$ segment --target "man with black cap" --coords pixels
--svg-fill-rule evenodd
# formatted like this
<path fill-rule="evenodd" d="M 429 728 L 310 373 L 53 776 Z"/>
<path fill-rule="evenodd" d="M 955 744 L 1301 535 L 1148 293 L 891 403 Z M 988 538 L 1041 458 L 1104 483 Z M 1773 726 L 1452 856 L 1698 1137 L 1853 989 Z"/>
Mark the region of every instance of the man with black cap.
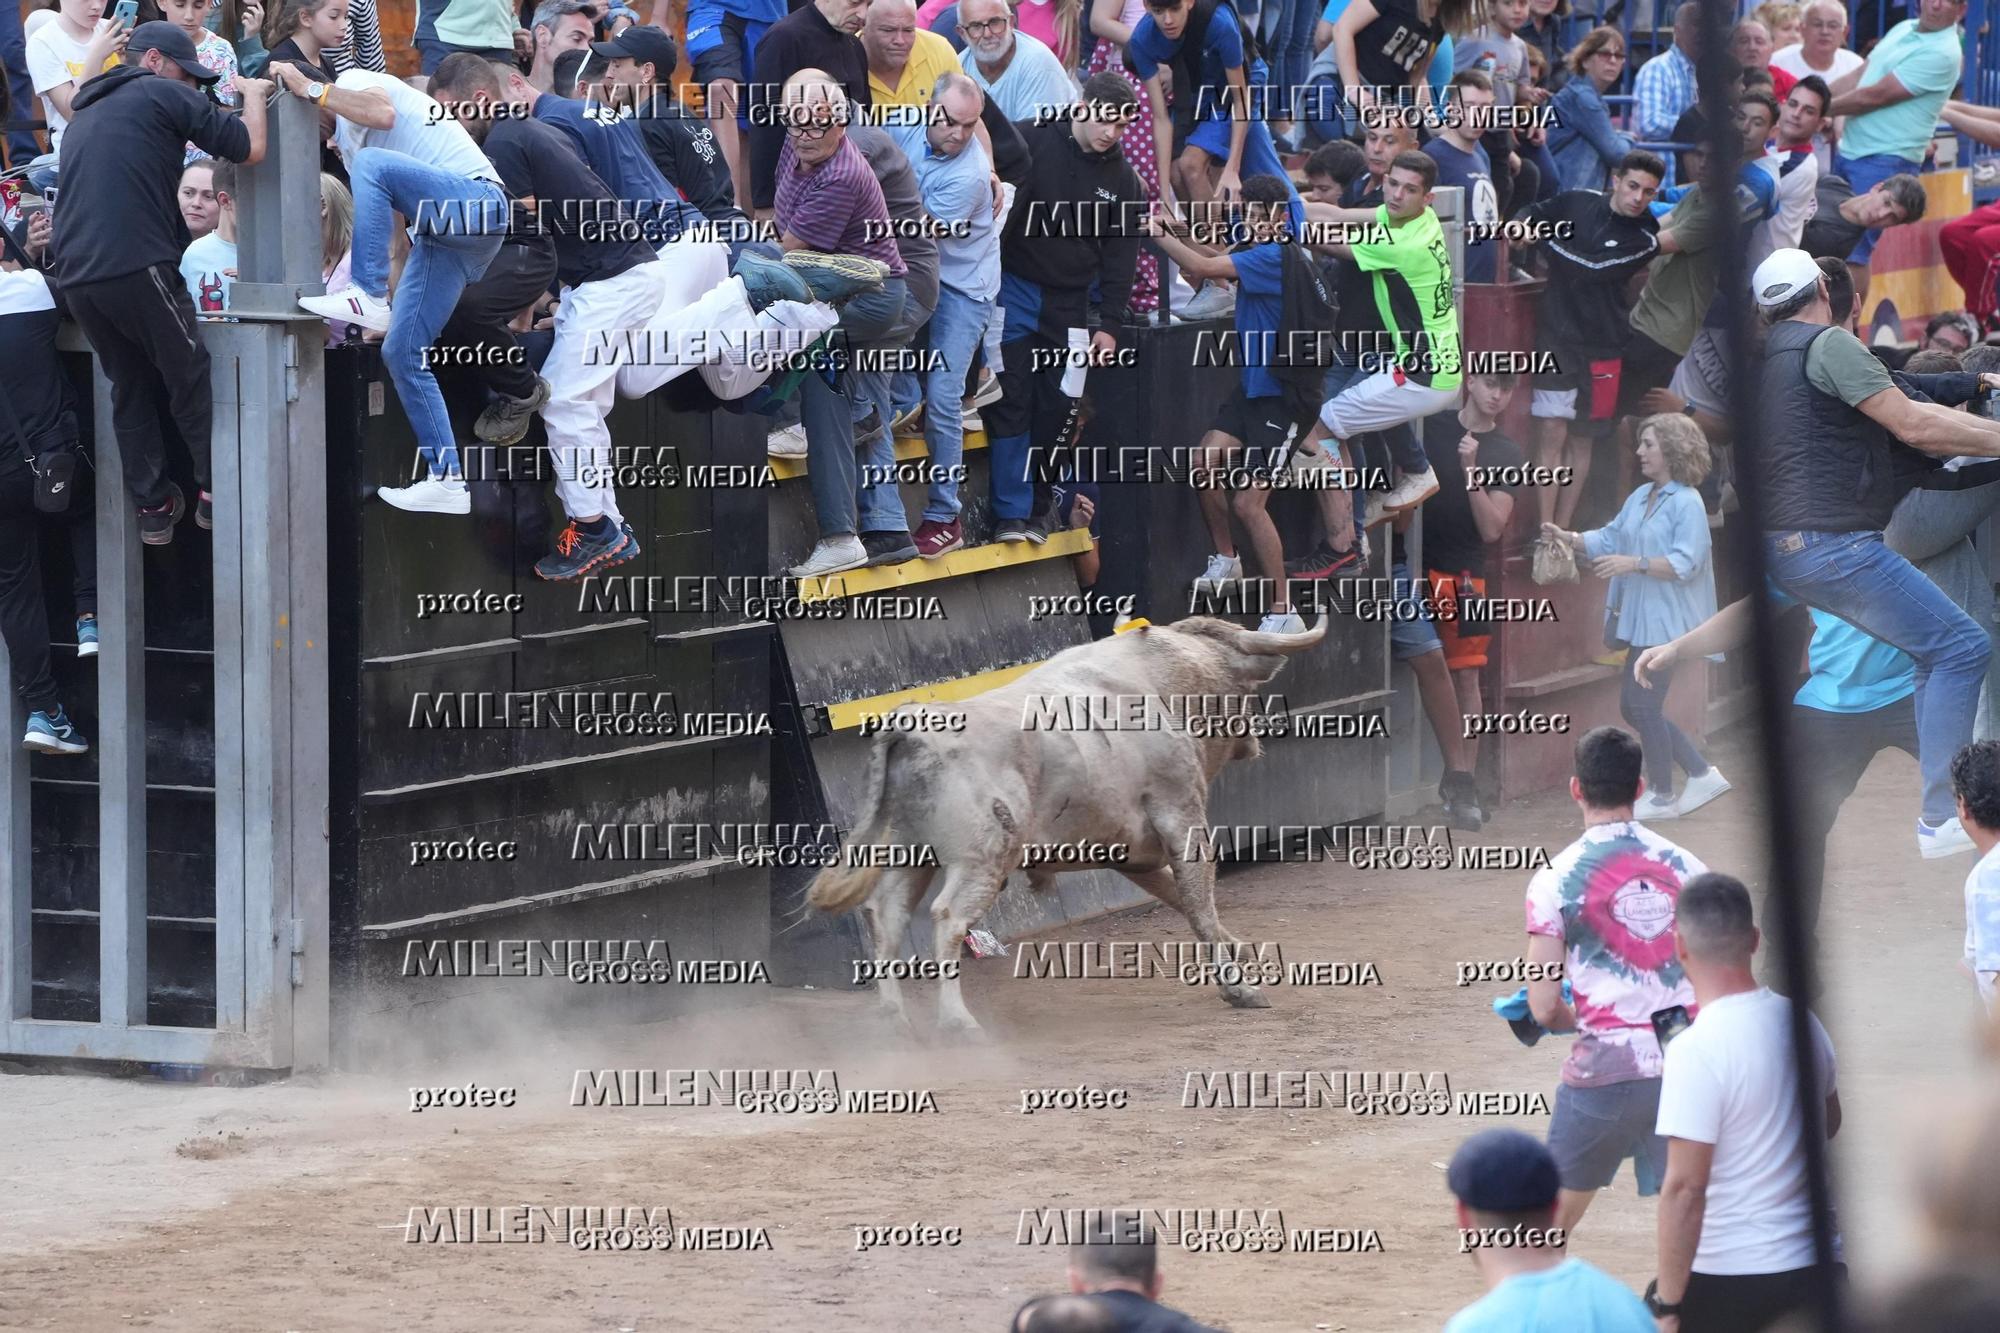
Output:
<path fill-rule="evenodd" d="M 609 62 L 602 84 L 607 104 L 630 115 L 637 125 L 647 150 L 663 176 L 718 229 L 734 250 L 749 234 L 745 216 L 737 205 L 730 169 L 713 128 L 672 99 L 672 80 L 678 65 L 678 51 L 673 38 L 659 27 L 634 25 L 610 41 L 592 44 L 592 55 Z"/>
<path fill-rule="evenodd" d="M 1458 1312 L 1445 1326 L 1445 1333 L 1655 1333 L 1655 1322 L 1639 1298 L 1616 1280 L 1564 1251 L 1565 1236 L 1553 1227 L 1561 1178 L 1554 1158 L 1542 1143 L 1517 1130 L 1495 1129 L 1477 1134 L 1461 1145 L 1449 1164 L 1446 1183 L 1455 1197 L 1460 1252 L 1470 1253 L 1488 1292 L 1483 1298 Z"/>
<path fill-rule="evenodd" d="M 55 207 L 56 248 L 52 276 L 93 347 L 112 388 L 113 415 L 128 491 L 138 507 L 140 534 L 146 544 L 167 545 L 186 506 L 185 496 L 168 478 L 159 418 L 164 405 L 188 447 L 199 489 L 196 523 L 211 527 L 208 481 L 213 409 L 209 361 L 178 266 L 191 237 L 175 201 L 187 142 L 229 161 L 254 165 L 265 156 L 267 80 L 238 77 L 243 106 L 240 120 L 197 91 L 218 77 L 199 63 L 191 38 L 173 24 L 157 21 L 138 25 L 126 47 L 125 63 L 80 85 L 65 134 L 63 180 Z"/>
<path fill-rule="evenodd" d="M 1991 653 L 1986 631 L 1910 562 L 1887 547 L 1882 533 L 1904 488 L 1898 476 L 1951 456 L 2000 457 L 2000 422 L 1909 397 L 1891 381 L 1889 372 L 1851 333 L 1833 325 L 1827 279 L 1805 250 L 1778 249 L 1755 269 L 1751 290 L 1768 326 L 1759 404 L 1765 499 L 1763 519 L 1771 576 L 1783 591 L 1907 653 L 1917 665 L 1917 724 L 1924 789 L 1916 839 L 1924 858 L 1951 856 L 1972 846 L 1953 812 L 1948 764 L 1969 740 Z"/>

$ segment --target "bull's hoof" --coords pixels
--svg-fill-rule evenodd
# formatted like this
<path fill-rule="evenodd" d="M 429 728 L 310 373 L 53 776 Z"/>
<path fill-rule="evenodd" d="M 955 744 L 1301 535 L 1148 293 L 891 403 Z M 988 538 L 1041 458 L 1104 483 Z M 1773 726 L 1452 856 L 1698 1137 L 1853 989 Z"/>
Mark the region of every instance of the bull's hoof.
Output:
<path fill-rule="evenodd" d="M 913 1034 L 915 1030 L 914 1025 L 907 1010 L 899 1005 L 881 1003 L 872 1007 L 871 1011 L 876 1021 L 896 1029 L 903 1034 Z"/>
<path fill-rule="evenodd" d="M 941 1020 L 937 1030 L 940 1039 L 959 1044 L 983 1044 L 990 1043 L 992 1039 L 985 1029 L 975 1022 L 967 1021 L 945 1021 Z"/>
<path fill-rule="evenodd" d="M 1247 987 L 1233 991 L 1224 991 L 1225 999 L 1233 1007 L 1245 1009 L 1255 1009 L 1270 1008 L 1270 1002 L 1259 989 Z"/>

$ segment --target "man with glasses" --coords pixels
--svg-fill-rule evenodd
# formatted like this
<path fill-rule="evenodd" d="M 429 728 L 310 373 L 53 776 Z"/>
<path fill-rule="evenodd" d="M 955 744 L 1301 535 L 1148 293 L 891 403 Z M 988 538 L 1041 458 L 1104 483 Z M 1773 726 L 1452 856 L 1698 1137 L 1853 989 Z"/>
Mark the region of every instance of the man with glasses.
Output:
<path fill-rule="evenodd" d="M 968 43 L 960 56 L 961 67 L 1010 120 L 1026 122 L 1075 102 L 1076 86 L 1053 51 L 1037 39 L 1016 29 L 1009 0 L 960 0 L 958 24 Z"/>
<path fill-rule="evenodd" d="M 837 386 L 815 372 L 802 379 L 800 407 L 819 539 L 809 558 L 789 571 L 795 578 L 817 577 L 858 568 L 909 546 L 908 532 L 859 533 L 857 507 L 856 400 L 863 387 L 848 363 L 854 346 L 884 341 L 901 321 L 907 294 L 907 268 L 892 233 L 889 210 L 880 184 L 863 155 L 845 134 L 853 108 L 840 84 L 824 71 L 807 69 L 794 74 L 784 87 L 780 109 L 786 136 L 778 159 L 773 198 L 780 244 L 787 253 L 807 250 L 848 257 L 855 267 L 875 274 L 885 267 L 888 275 L 880 288 L 855 297 L 842 308 L 834 364 L 839 370 Z M 865 539 L 874 535 L 883 549 L 872 553 Z"/>
<path fill-rule="evenodd" d="M 1918 168 L 1924 160 L 1941 113 L 1962 72 L 1962 36 L 1958 26 L 1966 8 L 1965 0 L 1921 0 L 1918 17 L 1900 22 L 1875 46 L 1864 65 L 1830 84 L 1835 96 L 1827 114 L 1848 117 L 1840 136 L 1839 170 L 1857 193 L 1865 193 L 1881 180 Z M 1856 268 L 1857 288 L 1866 295 L 1866 269 L 1880 232 L 1873 229 L 1862 236 L 1847 259 Z"/>
<path fill-rule="evenodd" d="M 810 0 L 773 24 L 755 48 L 756 79 L 744 85 L 750 140 L 750 201 L 760 221 L 770 219 L 774 201 L 779 159 L 787 141 L 784 108 L 773 104 L 772 90 L 783 88 L 804 71 L 812 71 L 838 84 L 848 105 L 867 109 L 872 103 L 867 54 L 859 38 L 868 0 Z M 690 27 L 690 51 L 696 50 L 695 35 Z"/>

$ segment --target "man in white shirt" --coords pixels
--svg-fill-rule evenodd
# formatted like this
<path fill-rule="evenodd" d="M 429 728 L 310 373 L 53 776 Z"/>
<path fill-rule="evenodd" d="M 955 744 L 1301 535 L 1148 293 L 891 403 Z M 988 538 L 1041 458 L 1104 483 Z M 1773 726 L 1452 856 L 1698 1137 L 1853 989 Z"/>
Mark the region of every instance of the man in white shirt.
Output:
<path fill-rule="evenodd" d="M 1971 743 L 1959 751 L 1951 764 L 1951 778 L 1960 821 L 1980 855 L 1964 882 L 1966 918 L 1964 961 L 1990 1014 L 1995 1006 L 1996 976 L 2000 974 L 2000 850 L 2000 767 L 2000 740 Z"/>
<path fill-rule="evenodd" d="M 388 75 L 354 68 L 330 85 L 319 84 L 290 63 L 272 62 L 272 76 L 291 93 L 315 101 L 351 176 L 355 213 L 350 288 L 300 300 L 309 313 L 387 333 L 381 353 L 428 468 L 428 476 L 408 486 L 379 488 L 382 500 L 407 511 L 468 515 L 470 502 L 445 401 L 426 360 L 429 348 L 447 323 L 465 287 L 482 276 L 503 242 L 511 213 L 498 173 L 466 131 L 433 98 Z M 393 312 L 388 301 L 392 217 L 397 212 L 410 222 L 412 242 Z"/>
<path fill-rule="evenodd" d="M 1846 8 L 1836 0 L 1813 0 L 1804 7 L 1801 23 L 1802 40 L 1775 50 L 1769 64 L 1799 78 L 1815 73 L 1830 83 L 1865 64 L 1861 55 L 1844 46 L 1850 20 Z"/>
<path fill-rule="evenodd" d="M 1820 163 L 1814 152 L 1814 140 L 1826 122 L 1824 112 L 1831 95 L 1823 81 L 1816 76 L 1808 76 L 1789 91 L 1781 105 L 1771 149 L 1756 165 L 1774 178 L 1775 188 L 1771 215 L 1751 230 L 1747 265 L 1753 269 L 1774 251 L 1799 247 L 1805 227 L 1816 211 Z"/>
<path fill-rule="evenodd" d="M 1017 29 L 1007 0 L 960 0 L 958 25 L 967 43 L 959 58 L 965 73 L 972 78 L 1010 120 L 1028 121 L 1057 108 L 1068 108 L 1076 102 L 1077 86 L 1045 43 Z"/>
<path fill-rule="evenodd" d="M 1797 1076 L 1790 1046 L 1790 1001 L 1755 982 L 1751 960 L 1759 942 L 1747 889 L 1733 877 L 1707 872 L 1685 883 L 1677 901 L 1676 951 L 1697 1001 L 1698 1017 L 1666 1047 L 1657 1131 L 1668 1140 L 1668 1164 L 1657 1221 L 1659 1275 L 1645 1298 L 1663 1333 L 1752 1333 L 1809 1304 L 1819 1284 L 1844 1277 L 1837 1229 L 1834 1236 L 1834 1274 L 1816 1267 Z M 1815 1049 L 1814 1092 L 1823 1102 L 1827 1137 L 1838 1131 L 1841 1118 L 1832 1045 L 1816 1017 L 1808 1016 Z"/>

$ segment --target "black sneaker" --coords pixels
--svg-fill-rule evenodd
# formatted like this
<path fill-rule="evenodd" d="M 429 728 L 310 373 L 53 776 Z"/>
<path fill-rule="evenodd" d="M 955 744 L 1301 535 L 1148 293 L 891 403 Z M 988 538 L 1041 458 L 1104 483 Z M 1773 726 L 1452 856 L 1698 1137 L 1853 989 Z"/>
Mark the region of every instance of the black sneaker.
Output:
<path fill-rule="evenodd" d="M 545 378 L 537 377 L 535 390 L 527 398 L 517 398 L 501 395 L 481 412 L 474 425 L 474 432 L 477 438 L 486 443 L 509 446 L 519 443 L 527 434 L 535 414 L 548 404 L 552 392 L 550 384 Z"/>
<path fill-rule="evenodd" d="M 1288 577 L 1315 580 L 1330 578 L 1358 567 L 1362 563 L 1358 549 L 1352 548 L 1344 552 L 1336 552 L 1323 542 L 1312 552 L 1285 563 Z"/>
<path fill-rule="evenodd" d="M 1464 831 L 1479 831 L 1485 823 L 1485 816 L 1478 803 L 1479 798 L 1474 775 L 1462 771 L 1446 770 L 1439 784 L 1439 793 L 1450 827 Z"/>
<path fill-rule="evenodd" d="M 920 553 L 908 531 L 862 531 L 859 536 L 869 556 L 867 564 L 871 566 L 893 564 L 918 558 Z"/>
<path fill-rule="evenodd" d="M 198 527 L 204 530 L 213 530 L 212 494 L 204 490 L 199 492 L 195 513 L 195 521 Z"/>
<path fill-rule="evenodd" d="M 998 542 L 1009 543 L 1018 543 L 1030 541 L 1028 525 L 1024 520 L 1012 518 L 998 520 L 993 533 L 993 539 Z M 1047 539 L 1044 533 L 1043 540 Z"/>
<path fill-rule="evenodd" d="M 1025 540 L 1037 546 L 1045 544 L 1048 538 L 1049 533 L 1045 519 L 1031 519 L 1022 521 L 1022 530 Z"/>
<path fill-rule="evenodd" d="M 137 509 L 141 541 L 150 545 L 164 545 L 172 543 L 174 527 L 184 515 L 186 507 L 184 494 L 176 484 L 169 482 L 170 499 L 154 507 Z"/>

